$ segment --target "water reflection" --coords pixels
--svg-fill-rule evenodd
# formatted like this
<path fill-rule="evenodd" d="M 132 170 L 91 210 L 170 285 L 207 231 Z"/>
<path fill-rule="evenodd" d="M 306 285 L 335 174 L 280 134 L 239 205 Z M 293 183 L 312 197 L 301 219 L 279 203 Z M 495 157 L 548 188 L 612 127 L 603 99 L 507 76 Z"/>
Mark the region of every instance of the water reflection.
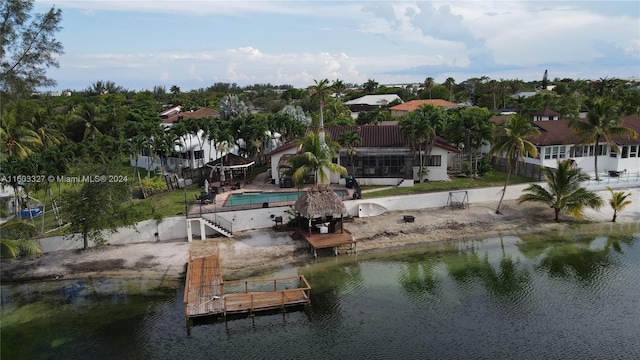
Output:
<path fill-rule="evenodd" d="M 595 234 L 549 234 L 470 241 L 358 254 L 357 258 L 344 256 L 323 259 L 303 267 L 283 270 L 305 275 L 311 284 L 312 303 L 307 313 L 296 312 L 197 326 L 188 335 L 184 318 L 182 283 L 162 284 L 159 288 L 148 282 L 121 282 L 116 279 L 86 279 L 75 282 L 38 283 L 2 286 L 2 321 L 1 326 L 2 358 L 21 359 L 119 358 L 128 359 L 295 358 L 403 358 L 569 359 L 602 358 L 638 359 L 640 355 L 636 337 L 640 329 L 638 298 L 640 291 L 640 251 L 638 231 L 622 233 L 606 232 Z"/>

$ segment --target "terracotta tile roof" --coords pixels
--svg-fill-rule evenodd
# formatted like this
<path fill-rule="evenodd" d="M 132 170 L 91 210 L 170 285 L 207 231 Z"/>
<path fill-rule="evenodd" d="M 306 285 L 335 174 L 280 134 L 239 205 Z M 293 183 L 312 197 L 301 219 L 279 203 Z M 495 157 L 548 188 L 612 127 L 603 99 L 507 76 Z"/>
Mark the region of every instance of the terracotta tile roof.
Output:
<path fill-rule="evenodd" d="M 439 106 L 447 108 L 452 108 L 457 107 L 457 104 L 452 102 L 440 99 L 429 99 L 425 100 L 414 100 L 410 101 L 391 107 L 390 110 L 403 111 L 413 111 L 417 109 L 422 105 L 431 104 L 435 106 Z"/>
<path fill-rule="evenodd" d="M 192 119 L 197 119 L 211 117 L 218 117 L 219 115 L 218 111 L 207 108 L 201 108 L 195 111 L 183 112 L 172 114 L 167 117 L 163 119 L 163 123 L 170 124 L 175 122 L 181 119 L 183 120 Z"/>
<path fill-rule="evenodd" d="M 386 125 L 382 126 L 370 125 L 361 125 L 359 126 L 331 126 L 325 127 L 325 133 L 328 139 L 333 141 L 337 141 L 342 133 L 353 131 L 357 131 L 361 139 L 361 144 L 357 147 L 382 148 L 410 148 L 410 143 L 408 138 L 403 135 L 401 126 L 397 125 Z M 459 152 L 457 148 L 451 145 L 443 138 L 437 136 L 435 146 L 439 147 L 448 151 Z M 306 132 L 316 132 L 317 128 L 313 127 L 309 127 Z"/>

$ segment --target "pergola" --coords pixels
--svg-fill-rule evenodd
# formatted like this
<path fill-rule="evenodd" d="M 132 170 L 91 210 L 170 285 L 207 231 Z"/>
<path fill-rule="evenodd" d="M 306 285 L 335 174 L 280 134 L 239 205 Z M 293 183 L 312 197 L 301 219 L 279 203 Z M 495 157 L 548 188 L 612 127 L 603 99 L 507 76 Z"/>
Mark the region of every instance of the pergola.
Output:
<path fill-rule="evenodd" d="M 242 181 L 247 184 L 251 177 L 255 161 L 230 153 L 206 164 L 206 166 L 212 169 L 209 178 L 211 182 L 221 181 L 234 181 L 233 173 L 242 172 Z"/>

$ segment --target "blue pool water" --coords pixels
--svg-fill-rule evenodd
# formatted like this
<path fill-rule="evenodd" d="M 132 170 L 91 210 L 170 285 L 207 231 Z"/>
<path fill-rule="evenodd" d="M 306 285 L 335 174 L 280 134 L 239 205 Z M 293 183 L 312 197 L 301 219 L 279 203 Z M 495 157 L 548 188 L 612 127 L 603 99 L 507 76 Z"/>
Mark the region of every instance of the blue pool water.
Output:
<path fill-rule="evenodd" d="M 296 192 L 252 192 L 233 194 L 229 195 L 229 196 L 223 206 L 231 206 L 246 205 L 266 203 L 296 201 L 303 192 L 304 191 L 298 191 Z M 335 190 L 336 194 L 342 197 L 348 193 L 344 190 Z"/>

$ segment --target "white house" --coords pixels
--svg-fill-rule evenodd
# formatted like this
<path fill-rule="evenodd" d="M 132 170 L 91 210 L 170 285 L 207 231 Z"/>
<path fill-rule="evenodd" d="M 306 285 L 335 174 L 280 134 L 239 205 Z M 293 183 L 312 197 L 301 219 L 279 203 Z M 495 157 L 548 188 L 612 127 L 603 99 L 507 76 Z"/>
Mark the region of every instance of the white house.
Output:
<path fill-rule="evenodd" d="M 325 127 L 325 133 L 328 141 L 338 141 L 341 134 L 355 130 L 362 141 L 356 148 L 356 155 L 354 159 L 350 158 L 346 148 L 342 148 L 335 162 L 345 167 L 350 175 L 355 177 L 360 185 L 396 185 L 412 186 L 415 181 L 419 181 L 419 154 L 412 154 L 410 143 L 407 137 L 403 135 L 399 125 L 329 126 Z M 441 181 L 448 180 L 447 168 L 453 157 L 459 150 L 447 143 L 445 139 L 438 137 L 433 145 L 430 156 L 424 161 L 429 173 L 423 178 L 430 181 Z M 283 160 L 297 153 L 299 147 L 292 143 L 288 143 L 265 155 L 271 157 L 271 169 L 272 177 L 277 184 L 281 181 L 278 167 Z M 341 179 L 338 174 L 331 174 L 330 183 L 345 184 L 345 179 Z M 308 128 L 308 132 L 316 132 L 317 128 Z"/>
<path fill-rule="evenodd" d="M 618 153 L 602 139 L 596 148 L 593 144 L 580 144 L 580 138 L 569 125 L 570 119 L 553 120 L 543 118 L 538 121 L 534 121 L 534 125 L 539 129 L 540 133 L 539 137 L 527 139 L 537 146 L 538 156 L 534 158 L 529 155 L 525 158 L 525 163 L 546 167 L 556 168 L 558 160 L 571 159 L 585 172 L 595 174 L 595 156 L 598 156 L 598 172 L 602 174 L 616 176 L 626 173 L 637 174 L 640 170 L 640 137 L 634 139 L 627 136 L 617 136 L 613 138 L 619 149 Z M 633 115 L 623 117 L 621 125 L 635 131 L 640 135 L 640 117 Z"/>
<path fill-rule="evenodd" d="M 159 172 L 170 173 L 180 169 L 189 168 L 195 169 L 204 167 L 207 162 L 217 159 L 228 152 L 237 153 L 237 145 L 232 145 L 227 149 L 221 149 L 219 144 L 215 144 L 211 141 L 203 136 L 202 130 L 195 134 L 187 134 L 179 139 L 179 144 L 175 146 L 174 151 L 166 157 L 164 163 L 159 154 L 155 154 L 151 155 L 144 153 L 136 159 L 131 157 L 130 162 L 132 166 L 137 166 L 146 170 L 152 170 Z M 165 128 L 169 128 L 175 124 L 193 119 L 212 117 L 217 118 L 219 115 L 217 111 L 207 108 L 201 108 L 195 111 L 182 112 L 182 106 L 177 106 L 166 110 L 159 114 L 162 119 L 162 124 Z"/>
<path fill-rule="evenodd" d="M 377 109 L 380 109 L 395 101 L 402 102 L 402 99 L 396 94 L 382 94 L 380 95 L 367 95 L 345 102 L 345 103 L 349 108 L 351 112 L 351 117 L 357 120 L 359 112 L 366 111 L 373 111 Z"/>

